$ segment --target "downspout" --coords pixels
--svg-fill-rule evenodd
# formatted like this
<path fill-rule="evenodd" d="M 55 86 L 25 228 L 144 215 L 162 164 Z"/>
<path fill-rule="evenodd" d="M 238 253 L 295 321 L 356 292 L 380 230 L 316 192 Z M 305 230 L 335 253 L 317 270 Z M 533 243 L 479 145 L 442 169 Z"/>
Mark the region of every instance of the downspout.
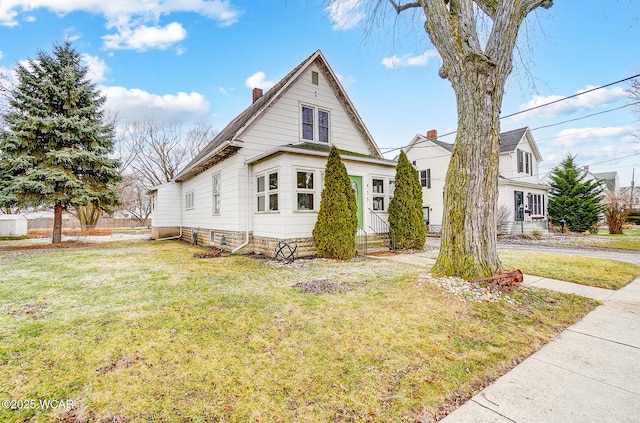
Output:
<path fill-rule="evenodd" d="M 180 190 L 180 230 L 179 235 L 157 239 L 155 240 L 157 241 L 170 240 L 175 239 L 179 239 L 182 237 L 183 233 L 183 224 L 182 226 L 183 220 L 183 213 L 182 194 L 182 190 Z"/>
<path fill-rule="evenodd" d="M 244 243 L 235 248 L 231 252 L 232 254 L 235 253 L 249 244 L 249 233 L 250 211 L 251 207 L 250 188 L 250 184 L 249 165 L 245 159 L 246 186 L 245 188 L 246 190 L 246 204 L 245 211 L 246 209 L 245 218 L 246 219 L 245 226 L 245 239 Z"/>

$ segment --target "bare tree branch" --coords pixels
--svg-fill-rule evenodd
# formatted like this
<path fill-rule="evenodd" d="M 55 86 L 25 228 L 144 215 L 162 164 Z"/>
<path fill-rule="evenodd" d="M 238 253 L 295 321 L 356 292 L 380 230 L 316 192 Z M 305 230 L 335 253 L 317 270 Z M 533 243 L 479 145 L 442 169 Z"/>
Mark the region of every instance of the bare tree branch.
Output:
<path fill-rule="evenodd" d="M 390 4 L 391 3 L 395 10 L 398 14 L 405 10 L 412 8 L 418 8 L 423 6 L 421 2 L 417 1 L 418 2 L 413 2 L 402 5 L 400 5 L 393 0 L 389 0 Z"/>

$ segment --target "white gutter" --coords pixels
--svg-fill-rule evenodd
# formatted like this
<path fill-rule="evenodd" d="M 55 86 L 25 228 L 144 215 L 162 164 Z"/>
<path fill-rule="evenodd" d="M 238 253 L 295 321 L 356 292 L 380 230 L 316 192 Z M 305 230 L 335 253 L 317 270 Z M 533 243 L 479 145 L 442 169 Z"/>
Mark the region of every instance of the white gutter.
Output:
<path fill-rule="evenodd" d="M 246 159 L 245 161 L 246 179 L 246 201 L 247 201 L 245 209 L 246 209 L 245 218 L 246 218 L 245 227 L 245 242 L 232 250 L 231 253 L 235 253 L 249 244 L 249 232 L 250 210 L 251 206 L 250 189 L 250 184 L 249 165 Z"/>

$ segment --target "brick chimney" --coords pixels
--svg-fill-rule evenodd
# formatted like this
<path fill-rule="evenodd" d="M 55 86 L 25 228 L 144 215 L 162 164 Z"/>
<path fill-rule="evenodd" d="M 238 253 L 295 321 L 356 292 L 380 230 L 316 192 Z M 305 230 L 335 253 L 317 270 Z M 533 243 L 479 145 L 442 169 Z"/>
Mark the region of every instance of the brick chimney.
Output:
<path fill-rule="evenodd" d="M 263 90 L 260 88 L 253 88 L 252 95 L 252 102 L 254 102 L 256 101 L 263 96 Z"/>
<path fill-rule="evenodd" d="M 584 167 L 583 165 L 584 170 L 588 172 L 589 170 L 589 165 L 585 165 Z"/>
<path fill-rule="evenodd" d="M 437 130 L 433 129 L 428 131 L 427 132 L 427 138 L 432 139 L 437 139 Z"/>

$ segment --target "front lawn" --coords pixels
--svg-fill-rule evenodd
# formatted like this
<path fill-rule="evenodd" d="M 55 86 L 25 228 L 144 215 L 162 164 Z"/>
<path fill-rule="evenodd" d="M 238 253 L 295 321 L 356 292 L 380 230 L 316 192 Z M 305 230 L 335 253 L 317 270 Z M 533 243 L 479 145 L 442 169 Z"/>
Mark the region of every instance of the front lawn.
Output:
<path fill-rule="evenodd" d="M 625 286 L 636 278 L 640 276 L 640 265 L 613 260 L 528 251 L 500 250 L 499 254 L 504 268 L 508 270 L 519 268 L 523 273 L 607 289 L 618 289 Z"/>
<path fill-rule="evenodd" d="M 522 290 L 496 303 L 466 303 L 419 279 L 423 269 L 385 261 L 297 261 L 288 267 L 240 256 L 198 260 L 192 255 L 202 249 L 171 241 L 159 242 L 142 241 L 82 247 L 25 251 L 0 251 L 0 399 L 17 401 L 71 400 L 73 407 L 0 408 L 0 422 L 94 421 L 175 421 L 282 422 L 361 421 L 390 422 L 428 420 L 469 396 L 549 341 L 552 337 L 596 306 L 586 298 L 540 290 Z M 294 287 L 318 287 L 317 293 Z"/>
<path fill-rule="evenodd" d="M 610 249 L 615 249 L 633 251 L 640 251 L 640 228 L 637 226 L 633 226 L 632 229 L 624 229 L 623 234 L 615 235 L 609 234 L 607 230 L 600 230 L 596 235 L 587 233 L 582 236 L 576 236 L 572 234 L 566 236 L 558 235 L 553 238 L 561 245 Z"/>

